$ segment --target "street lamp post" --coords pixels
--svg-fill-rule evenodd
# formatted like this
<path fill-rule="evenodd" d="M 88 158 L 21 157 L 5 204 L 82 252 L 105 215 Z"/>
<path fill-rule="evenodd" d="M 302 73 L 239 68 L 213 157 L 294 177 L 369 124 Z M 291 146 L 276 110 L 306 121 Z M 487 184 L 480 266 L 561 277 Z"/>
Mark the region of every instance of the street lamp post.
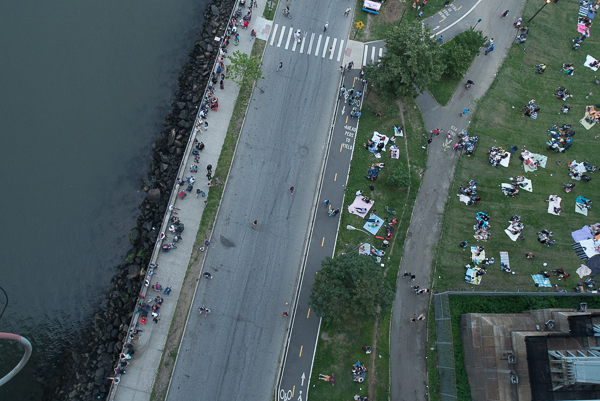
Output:
<path fill-rule="evenodd" d="M 544 7 L 552 1 L 550 0 L 545 0 L 545 2 L 541 8 L 528 20 L 527 24 L 529 24 L 535 17 L 536 16 L 541 12 Z"/>
<path fill-rule="evenodd" d="M 370 240 L 371 238 L 371 233 L 370 233 L 367 231 L 359 229 L 351 225 L 347 225 L 346 228 L 349 230 L 353 231 L 355 230 L 360 231 L 365 233 L 369 236 L 367 240 Z M 366 242 L 364 241 L 360 243 L 359 244 L 356 248 L 353 249 L 356 249 L 363 245 Z"/>
<path fill-rule="evenodd" d="M 473 31 L 477 25 L 482 21 L 481 17 L 472 28 Z"/>

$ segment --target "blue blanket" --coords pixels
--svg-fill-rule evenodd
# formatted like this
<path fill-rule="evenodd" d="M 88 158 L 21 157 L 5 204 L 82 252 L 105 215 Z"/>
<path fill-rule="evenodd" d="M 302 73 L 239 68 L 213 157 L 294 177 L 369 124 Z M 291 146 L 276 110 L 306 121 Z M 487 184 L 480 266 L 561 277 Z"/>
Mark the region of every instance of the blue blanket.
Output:
<path fill-rule="evenodd" d="M 369 232 L 374 235 L 376 235 L 379 229 L 383 224 L 384 220 L 373 214 L 373 215 L 370 216 L 368 220 L 374 220 L 372 221 L 367 221 L 363 227 L 363 229 L 367 230 Z"/>
<path fill-rule="evenodd" d="M 550 278 L 546 278 L 541 274 L 535 274 L 537 275 L 532 275 L 532 277 L 535 283 L 539 287 L 552 287 L 551 283 L 549 279 Z"/>

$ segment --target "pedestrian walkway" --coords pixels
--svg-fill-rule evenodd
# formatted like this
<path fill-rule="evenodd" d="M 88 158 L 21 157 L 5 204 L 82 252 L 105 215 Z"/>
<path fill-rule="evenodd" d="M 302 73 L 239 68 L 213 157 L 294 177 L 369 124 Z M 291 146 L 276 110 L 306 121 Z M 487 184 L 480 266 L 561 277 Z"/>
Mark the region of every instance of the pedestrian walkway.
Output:
<path fill-rule="evenodd" d="M 344 46 L 345 40 L 331 37 L 323 34 L 310 33 L 300 29 L 301 40 L 299 44 L 295 39 L 294 34 L 298 29 L 294 27 L 290 26 L 275 24 L 270 35 L 268 42 L 269 46 L 273 46 L 308 56 L 312 55 L 318 57 L 331 60 L 335 59 L 338 62 L 343 60 L 344 56 Z"/>
<path fill-rule="evenodd" d="M 362 61 L 362 65 L 365 66 L 372 63 L 377 63 L 381 57 L 386 53 L 385 45 L 385 41 L 381 40 L 382 41 L 377 41 L 366 43 L 364 45 L 363 57 Z"/>
<path fill-rule="evenodd" d="M 132 341 L 135 351 L 129 365 L 125 367 L 126 374 L 119 375 L 118 385 L 113 385 L 107 399 L 121 401 L 149 401 L 166 342 L 190 259 L 207 197 L 193 196 L 194 190 L 185 199 L 175 195 L 186 188 L 189 183 L 185 182 L 182 186 L 176 185 L 170 199 L 173 211 L 167 210 L 162 226 L 155 228 L 168 235 L 163 241 L 159 240 L 152 259 L 158 266 L 151 277 L 147 277 L 150 283 L 141 290 L 146 299 L 160 295 L 164 300 L 160 308 L 160 320 L 155 324 L 149 315 L 145 324 L 140 321 L 143 310 L 135 314 L 133 322 L 141 331 L 140 338 Z M 204 129 L 203 123 L 197 126 L 201 129 L 192 128 L 191 143 L 186 149 L 179 172 L 179 177 L 195 176 L 194 191 L 199 189 L 208 195 L 210 191 L 209 180 L 205 178 L 206 166 L 212 165 L 212 172 L 219 168 L 217 164 L 240 88 L 230 80 L 226 80 L 224 89 L 215 88 L 214 96 L 219 99 L 218 111 L 210 110 L 205 120 L 209 123 L 209 129 Z M 173 242 L 172 234 L 168 230 L 171 217 L 177 217 L 185 226 L 185 230 L 182 234 L 183 240 L 176 243 L 177 247 L 166 252 L 160 252 L 160 245 Z M 249 39 L 251 30 L 256 26 L 252 23 L 248 30 L 239 31 L 241 38 L 239 45 L 235 49 L 246 54 L 250 54 L 254 41 Z M 169 295 L 154 291 L 151 287 L 157 281 L 163 288 L 170 287 L 171 291 Z M 205 144 L 204 149 L 197 155 L 192 154 L 194 139 Z M 191 172 L 189 167 L 193 164 L 198 165 L 198 173 Z M 256 8 L 255 13 L 262 14 L 262 8 Z M 214 177 L 211 184 L 216 184 L 219 177 Z M 199 280 L 208 280 L 202 276 Z M 106 376 L 118 376 L 107 373 Z M 224 63 L 229 64 L 226 57 Z M 186 313 L 186 309 L 178 313 Z M 205 240 L 200 235 L 199 240 Z"/>

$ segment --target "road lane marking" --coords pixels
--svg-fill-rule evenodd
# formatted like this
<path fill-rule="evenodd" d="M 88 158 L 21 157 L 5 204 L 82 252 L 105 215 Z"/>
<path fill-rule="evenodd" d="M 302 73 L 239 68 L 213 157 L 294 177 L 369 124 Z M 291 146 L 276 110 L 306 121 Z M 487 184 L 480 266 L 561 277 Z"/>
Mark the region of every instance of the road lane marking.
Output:
<path fill-rule="evenodd" d="M 329 59 L 332 60 L 335 52 L 337 42 L 337 38 L 334 38 L 332 45 L 332 48 Z"/>
<path fill-rule="evenodd" d="M 452 27 L 458 23 L 472 12 L 482 0 L 478 0 L 472 8 L 470 9 L 463 15 L 457 20 L 445 28 L 438 32 L 430 36 L 430 38 L 434 38 L 436 36 L 441 34 Z"/>
<path fill-rule="evenodd" d="M 283 26 L 282 27 L 281 33 L 277 44 L 277 47 L 280 47 L 283 39 L 283 37 L 285 33 L 285 28 L 287 27 Z"/>
<path fill-rule="evenodd" d="M 285 48 L 285 50 L 287 50 L 289 46 L 290 41 L 293 31 L 293 27 L 290 27 L 286 43 Z"/>
<path fill-rule="evenodd" d="M 375 61 L 375 54 L 376 48 L 374 47 L 372 47 L 371 58 L 371 63 L 374 63 Z"/>
<path fill-rule="evenodd" d="M 341 152 L 343 148 L 343 144 L 344 143 L 340 144 L 340 152 Z"/>
<path fill-rule="evenodd" d="M 309 318 L 311 309 L 309 307 L 307 314 L 307 320 Z"/>
<path fill-rule="evenodd" d="M 294 397 L 295 391 L 295 386 L 294 384 L 292 391 L 292 399 Z"/>
<path fill-rule="evenodd" d="M 349 123 L 348 122 L 348 116 L 346 116 L 346 119 L 345 124 Z"/>
<path fill-rule="evenodd" d="M 322 58 L 325 58 L 326 53 L 328 49 L 328 45 L 330 37 L 328 35 L 325 41 L 322 54 Z"/>
<path fill-rule="evenodd" d="M 324 236 L 322 239 L 322 243 L 321 245 L 323 248 L 324 242 L 324 238 L 325 240 Z"/>
<path fill-rule="evenodd" d="M 319 35 L 319 36 L 315 49 L 315 54 L 313 55 L 318 56 L 320 44 L 321 44 L 322 35 Z"/>
<path fill-rule="evenodd" d="M 334 177 L 334 183 L 337 179 L 337 172 Z"/>
<path fill-rule="evenodd" d="M 383 55 L 383 48 L 379 48 L 379 60 Z"/>
<path fill-rule="evenodd" d="M 271 37 L 270 46 L 273 46 L 274 40 L 277 32 L 278 26 L 278 24 L 275 24 L 273 32 Z"/>
<path fill-rule="evenodd" d="M 340 42 L 340 45 L 338 53 L 337 59 L 338 63 L 341 59 L 342 54 L 344 47 L 344 42 L 343 38 Z"/>
<path fill-rule="evenodd" d="M 301 44 L 299 52 L 301 55 L 303 52 L 304 46 L 306 42 L 306 36 L 305 36 L 302 41 Z"/>
<path fill-rule="evenodd" d="M 309 41 L 309 46 L 307 52 L 307 53 L 309 56 L 312 48 L 312 47 L 315 35 L 315 33 L 312 33 L 311 36 L 310 43 Z"/>
<path fill-rule="evenodd" d="M 367 63 L 368 46 L 369 45 L 365 45 L 365 48 L 363 56 L 363 63 L 361 64 L 366 65 Z"/>
<path fill-rule="evenodd" d="M 303 346 L 301 346 L 299 356 L 300 358 L 302 356 Z"/>

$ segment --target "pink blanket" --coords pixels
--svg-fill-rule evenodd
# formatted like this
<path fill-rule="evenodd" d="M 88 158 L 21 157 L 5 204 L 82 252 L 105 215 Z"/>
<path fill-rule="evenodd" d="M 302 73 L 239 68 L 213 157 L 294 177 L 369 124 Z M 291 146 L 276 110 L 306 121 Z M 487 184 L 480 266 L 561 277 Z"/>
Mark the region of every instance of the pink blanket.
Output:
<path fill-rule="evenodd" d="M 375 202 L 372 199 L 369 204 L 365 202 L 361 199 L 365 196 L 360 195 L 362 196 L 357 196 L 354 201 L 348 208 L 349 213 L 351 213 L 359 216 L 363 218 L 365 217 Z M 359 210 L 359 209 L 363 209 L 364 210 Z"/>

